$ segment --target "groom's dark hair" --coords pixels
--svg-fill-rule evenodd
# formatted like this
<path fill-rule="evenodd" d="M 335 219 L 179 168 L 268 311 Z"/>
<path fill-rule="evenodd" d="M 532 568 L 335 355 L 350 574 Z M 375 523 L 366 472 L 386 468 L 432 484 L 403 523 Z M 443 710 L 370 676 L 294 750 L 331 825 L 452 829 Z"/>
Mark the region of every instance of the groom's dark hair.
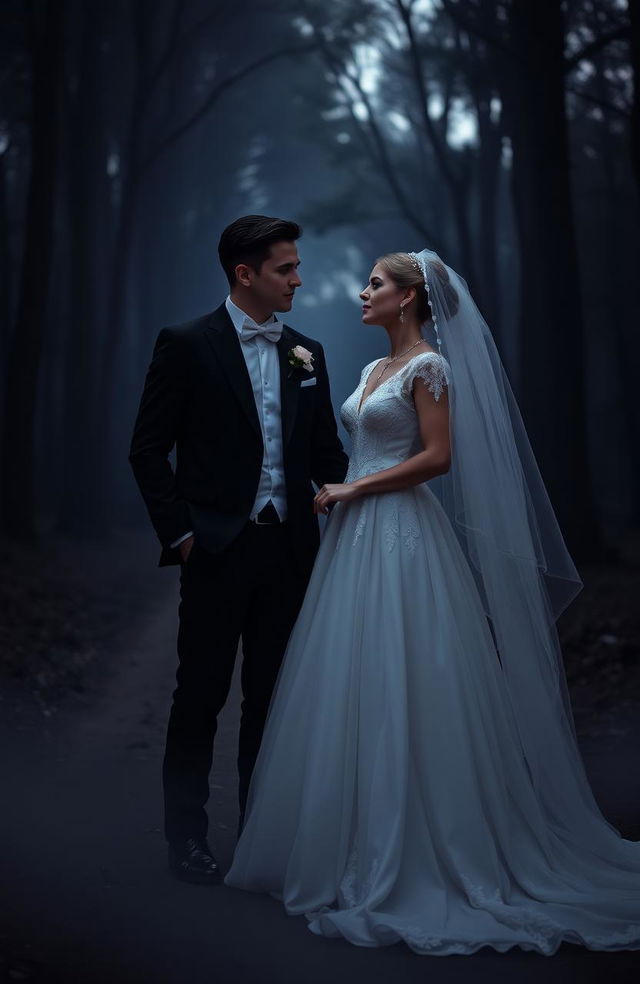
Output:
<path fill-rule="evenodd" d="M 218 249 L 220 261 L 232 288 L 235 282 L 235 267 L 241 263 L 246 264 L 259 273 L 263 262 L 269 257 L 271 245 L 281 241 L 292 242 L 300 238 L 303 229 L 297 223 L 287 220 L 259 215 L 247 215 L 239 218 L 224 229 L 220 238 Z"/>

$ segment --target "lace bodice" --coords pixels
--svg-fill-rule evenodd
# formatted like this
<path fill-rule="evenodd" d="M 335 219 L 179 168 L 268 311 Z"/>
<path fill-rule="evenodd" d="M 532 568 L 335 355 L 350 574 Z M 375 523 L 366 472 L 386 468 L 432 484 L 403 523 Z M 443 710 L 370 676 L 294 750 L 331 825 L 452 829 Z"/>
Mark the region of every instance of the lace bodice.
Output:
<path fill-rule="evenodd" d="M 449 383 L 449 366 L 445 359 L 436 352 L 426 352 L 413 357 L 400 370 L 389 376 L 362 402 L 362 397 L 371 373 L 381 360 L 369 364 L 363 370 L 358 388 L 347 399 L 340 410 L 342 422 L 352 438 L 352 446 L 349 470 L 345 482 L 353 481 L 363 476 L 398 464 L 421 450 L 418 422 L 412 396 L 414 380 L 421 379 L 438 402 L 444 389 Z"/>

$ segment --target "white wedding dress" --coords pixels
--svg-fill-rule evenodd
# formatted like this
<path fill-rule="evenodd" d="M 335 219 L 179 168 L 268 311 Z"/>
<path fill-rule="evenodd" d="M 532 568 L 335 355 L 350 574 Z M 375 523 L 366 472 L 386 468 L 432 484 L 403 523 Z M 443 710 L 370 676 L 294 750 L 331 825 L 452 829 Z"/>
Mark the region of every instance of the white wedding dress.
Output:
<path fill-rule="evenodd" d="M 372 495 L 333 507 L 302 610 L 292 634 L 275 693 L 251 788 L 245 827 L 225 884 L 276 896 L 291 914 L 306 914 L 312 932 L 369 947 L 404 941 L 416 952 L 440 955 L 472 953 L 485 945 L 501 951 L 517 946 L 551 955 L 564 940 L 596 949 L 640 948 L 640 844 L 624 840 L 603 818 L 585 814 L 581 842 L 589 826 L 590 849 L 577 848 L 569 825 L 548 814 L 530 778 L 501 667 L 473 577 L 448 518 L 427 483 L 402 492 Z M 416 356 L 359 404 L 373 364 L 364 369 L 358 390 L 342 406 L 341 417 L 353 440 L 348 481 L 396 465 L 421 448 L 411 388 L 419 377 L 438 400 L 447 381 L 447 363 L 437 353 Z"/>

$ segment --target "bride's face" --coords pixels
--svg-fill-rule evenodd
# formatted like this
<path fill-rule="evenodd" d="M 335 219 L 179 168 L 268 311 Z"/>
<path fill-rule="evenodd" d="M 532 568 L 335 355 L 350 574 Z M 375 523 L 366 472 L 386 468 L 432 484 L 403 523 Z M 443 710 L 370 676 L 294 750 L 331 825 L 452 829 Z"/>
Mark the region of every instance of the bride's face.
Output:
<path fill-rule="evenodd" d="M 386 325 L 398 320 L 400 313 L 400 304 L 403 299 L 403 291 L 396 285 L 387 272 L 380 264 L 376 264 L 371 272 L 368 283 L 359 295 L 363 302 L 362 315 L 362 322 L 366 324 L 379 325 Z"/>

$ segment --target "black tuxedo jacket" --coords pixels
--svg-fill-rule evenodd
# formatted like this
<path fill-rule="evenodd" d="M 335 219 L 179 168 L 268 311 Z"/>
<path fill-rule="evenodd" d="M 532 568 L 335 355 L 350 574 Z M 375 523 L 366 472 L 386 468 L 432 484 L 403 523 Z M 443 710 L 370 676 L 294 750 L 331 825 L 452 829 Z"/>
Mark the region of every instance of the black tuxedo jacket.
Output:
<path fill-rule="evenodd" d="M 179 563 L 180 553 L 169 545 L 192 529 L 197 543 L 215 555 L 229 545 L 245 526 L 254 503 L 263 459 L 263 443 L 252 385 L 236 331 L 223 303 L 215 312 L 180 326 L 163 329 L 158 336 L 133 433 L 130 462 L 163 549 L 159 565 Z M 296 556 L 304 572 L 309 573 L 320 540 L 317 519 L 313 514 L 313 485 L 343 482 L 348 462 L 337 433 L 323 349 L 319 343 L 285 326 L 277 344 L 280 364 L 284 467 L 288 508 L 288 523 Z M 314 354 L 314 373 L 291 367 L 287 352 L 300 343 Z M 175 471 L 168 457 L 176 446 Z M 302 382 L 315 377 L 315 385 L 301 386 Z"/>

